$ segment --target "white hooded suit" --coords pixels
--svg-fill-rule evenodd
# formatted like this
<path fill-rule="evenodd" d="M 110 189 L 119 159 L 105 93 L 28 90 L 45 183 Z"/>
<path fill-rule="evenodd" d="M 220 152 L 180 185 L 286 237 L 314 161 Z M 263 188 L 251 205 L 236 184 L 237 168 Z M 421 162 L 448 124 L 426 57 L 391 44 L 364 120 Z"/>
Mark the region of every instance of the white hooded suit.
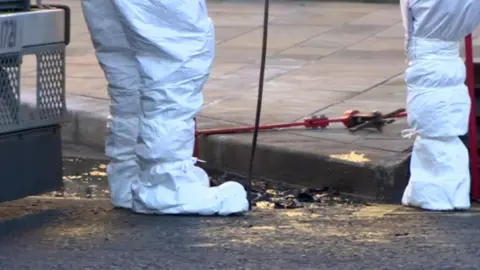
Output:
<path fill-rule="evenodd" d="M 214 56 L 215 41 L 213 24 L 208 16 L 205 0 L 82 0 L 83 10 L 96 52 L 97 58 L 108 81 L 108 90 L 111 101 L 106 144 L 106 154 L 112 159 L 107 169 L 113 205 L 148 214 L 178 214 L 225 215 L 247 211 L 248 205 L 244 188 L 238 183 L 228 182 L 218 187 L 209 187 L 209 177 L 201 168 L 194 166 L 193 152 L 195 127 L 194 118 L 201 109 L 203 102 L 202 89 L 210 73 Z"/>
<path fill-rule="evenodd" d="M 465 64 L 459 53 L 461 41 L 480 23 L 480 0 L 401 0 L 402 15 L 406 33 L 406 52 L 408 59 L 408 68 L 405 75 L 408 90 L 407 99 L 408 122 L 414 133 L 418 135 L 414 143 L 410 167 L 411 177 L 402 199 L 402 204 L 430 210 L 447 210 L 466 209 L 470 207 L 470 180 L 468 151 L 458 137 L 467 134 L 471 101 L 465 84 L 466 74 Z"/>

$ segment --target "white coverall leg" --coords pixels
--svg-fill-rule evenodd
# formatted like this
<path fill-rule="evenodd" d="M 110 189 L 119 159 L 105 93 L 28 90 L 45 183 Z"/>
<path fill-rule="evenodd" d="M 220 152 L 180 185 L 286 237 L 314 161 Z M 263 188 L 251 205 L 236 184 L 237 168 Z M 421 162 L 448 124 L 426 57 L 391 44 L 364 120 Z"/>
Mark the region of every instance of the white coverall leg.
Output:
<path fill-rule="evenodd" d="M 465 65 L 459 53 L 460 45 L 465 36 L 473 31 L 480 21 L 480 0 L 401 0 L 402 14 L 406 32 L 406 53 L 408 57 L 408 66 L 405 76 L 408 90 L 407 99 L 407 109 L 409 125 L 417 135 L 412 152 L 410 168 L 411 177 L 402 199 L 402 204 L 429 210 L 451 210 L 468 209 L 470 205 L 470 188 L 469 158 L 467 149 L 458 137 L 468 133 L 468 123 L 471 103 L 465 83 L 466 75 Z"/>
<path fill-rule="evenodd" d="M 122 26 L 113 5 L 110 0 L 83 0 L 82 5 L 87 25 L 91 34 L 93 44 L 96 51 L 96 56 L 108 82 L 108 92 L 110 99 L 110 114 L 107 125 L 108 132 L 105 146 L 106 154 L 111 160 L 107 168 L 112 203 L 117 207 L 132 208 L 132 182 L 139 182 L 139 167 L 137 163 L 136 150 L 140 112 L 140 76 L 138 72 L 137 63 L 133 53 L 128 43 Z"/>
<path fill-rule="evenodd" d="M 138 143 L 135 135 L 137 159 L 141 172 L 130 179 L 125 178 L 131 176 L 120 170 L 109 172 L 109 179 L 117 177 L 130 181 L 133 201 L 131 208 L 136 212 L 148 214 L 178 214 L 225 215 L 248 211 L 248 203 L 244 187 L 235 182 L 228 182 L 218 187 L 209 187 L 209 178 L 205 171 L 195 165 L 193 155 L 195 125 L 194 118 L 199 112 L 203 103 L 202 89 L 209 76 L 213 62 L 215 41 L 213 24 L 208 16 L 205 0 L 150 0 L 83 0 L 85 8 L 88 2 L 97 6 L 84 10 L 87 22 L 93 30 L 97 24 L 103 24 L 95 13 L 103 13 L 99 9 L 107 8 L 104 2 L 110 2 L 116 15 L 115 23 L 120 23 L 129 48 L 120 58 L 128 57 L 129 63 L 117 61 L 116 40 L 111 40 L 113 45 L 104 49 L 112 54 L 106 60 L 99 57 L 99 61 L 112 63 L 112 70 L 119 69 L 132 77 L 122 79 L 133 80 L 137 75 L 141 79 L 138 88 L 129 88 L 133 92 L 140 92 L 140 107 L 134 102 L 123 105 L 121 112 L 135 112 L 140 115 L 138 128 L 129 125 L 133 141 L 134 131 L 138 131 Z M 130 141 L 119 141 L 113 148 L 122 153 L 131 147 Z M 125 82 L 119 77 L 107 77 L 110 85 Z M 101 31 L 91 31 L 92 38 L 103 39 L 106 35 Z M 129 69 L 132 57 L 136 64 L 136 70 Z M 106 26 L 102 31 L 114 31 Z M 110 182 L 111 186 L 118 182 Z"/>

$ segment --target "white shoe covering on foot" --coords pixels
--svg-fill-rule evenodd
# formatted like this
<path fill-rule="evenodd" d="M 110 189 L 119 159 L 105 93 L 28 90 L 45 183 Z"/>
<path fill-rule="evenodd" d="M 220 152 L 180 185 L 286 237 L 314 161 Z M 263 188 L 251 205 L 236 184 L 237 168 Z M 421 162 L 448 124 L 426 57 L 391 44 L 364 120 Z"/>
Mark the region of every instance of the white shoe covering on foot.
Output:
<path fill-rule="evenodd" d="M 239 214 L 248 211 L 248 205 L 247 194 L 243 186 L 236 182 L 227 182 L 215 187 L 209 187 L 209 177 L 204 170 L 196 166 L 187 167 L 182 178 L 179 174 L 173 179 L 160 185 L 149 186 L 139 183 L 134 189 L 134 196 L 133 211 L 146 214 L 187 214 L 210 215 L 224 215 Z"/>
<path fill-rule="evenodd" d="M 462 141 L 458 137 L 436 138 L 425 138 L 417 137 L 412 153 L 410 166 L 411 176 L 407 187 L 403 195 L 402 204 L 427 210 L 443 211 L 454 210 L 462 210 L 470 208 L 470 198 L 469 200 L 470 186 L 469 160 L 468 152 Z"/>

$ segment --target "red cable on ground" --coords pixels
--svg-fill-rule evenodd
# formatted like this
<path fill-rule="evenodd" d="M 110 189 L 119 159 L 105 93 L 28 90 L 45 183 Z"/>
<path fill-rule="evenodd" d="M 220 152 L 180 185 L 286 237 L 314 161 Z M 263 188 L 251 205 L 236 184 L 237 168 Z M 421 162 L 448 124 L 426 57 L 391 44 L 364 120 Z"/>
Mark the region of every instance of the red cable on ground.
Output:
<path fill-rule="evenodd" d="M 323 128 L 327 126 L 332 123 L 343 123 L 347 128 L 351 126 L 347 125 L 350 115 L 344 115 L 343 117 L 330 119 L 326 118 L 325 119 L 319 118 L 308 118 L 303 120 L 299 122 L 281 123 L 277 123 L 264 125 L 260 125 L 257 129 L 262 131 L 267 130 L 276 130 L 296 127 L 315 128 Z M 197 130 L 196 136 L 205 135 L 213 135 L 241 133 L 246 133 L 251 132 L 255 130 L 255 126 L 242 126 L 244 127 L 220 128 L 201 130 Z M 388 118 L 402 118 L 408 115 L 405 113 L 398 113 Z"/>
<path fill-rule="evenodd" d="M 478 165 L 478 155 L 477 150 L 478 145 L 476 117 L 475 90 L 475 75 L 473 59 L 473 53 L 472 36 L 468 35 L 465 39 L 465 58 L 466 64 L 467 84 L 471 100 L 471 109 L 469 121 L 469 132 L 468 132 L 470 160 L 471 176 L 471 188 L 472 198 L 476 200 L 480 198 L 479 174 Z"/>

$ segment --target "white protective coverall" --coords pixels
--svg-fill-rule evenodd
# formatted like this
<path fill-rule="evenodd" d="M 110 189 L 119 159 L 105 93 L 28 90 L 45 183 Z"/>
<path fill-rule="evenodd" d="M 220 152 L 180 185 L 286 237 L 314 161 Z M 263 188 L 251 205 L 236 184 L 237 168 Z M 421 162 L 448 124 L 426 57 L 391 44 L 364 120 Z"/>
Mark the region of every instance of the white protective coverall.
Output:
<path fill-rule="evenodd" d="M 402 14 L 406 32 L 406 52 L 408 59 L 408 66 L 405 76 L 408 90 L 407 99 L 408 122 L 414 133 L 418 135 L 414 143 L 410 167 L 411 177 L 402 199 L 402 204 L 429 210 L 452 210 L 469 209 L 470 180 L 468 151 L 458 136 L 465 135 L 468 131 L 468 123 L 471 103 L 465 82 L 466 76 L 465 64 L 459 54 L 460 43 L 480 23 L 480 0 L 401 0 Z"/>
<path fill-rule="evenodd" d="M 215 41 L 213 24 L 208 15 L 205 0 L 82 0 L 83 10 L 96 52 L 97 58 L 108 81 L 108 91 L 111 101 L 106 142 L 106 154 L 111 160 L 107 169 L 112 201 L 115 206 L 131 209 L 135 212 L 149 214 L 175 214 L 226 215 L 248 211 L 248 203 L 245 189 L 237 182 L 228 182 L 218 187 L 209 187 L 209 177 L 201 168 L 194 166 L 196 161 L 193 157 L 194 137 L 194 118 L 201 109 L 203 102 L 202 89 L 210 73 L 214 56 Z"/>

